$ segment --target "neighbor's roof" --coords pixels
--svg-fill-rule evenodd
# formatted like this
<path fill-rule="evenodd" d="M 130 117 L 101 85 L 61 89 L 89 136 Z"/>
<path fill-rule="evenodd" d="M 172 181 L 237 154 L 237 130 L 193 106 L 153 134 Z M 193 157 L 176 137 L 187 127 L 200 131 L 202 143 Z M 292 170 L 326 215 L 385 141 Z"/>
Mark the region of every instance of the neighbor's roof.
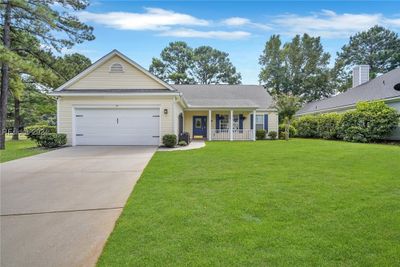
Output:
<path fill-rule="evenodd" d="M 185 101 L 189 108 L 250 108 L 267 109 L 274 108 L 272 98 L 262 86 L 256 85 L 171 85 L 177 90 L 182 93 Z"/>
<path fill-rule="evenodd" d="M 344 108 L 355 105 L 357 102 L 364 101 L 385 100 L 400 97 L 400 91 L 395 90 L 394 86 L 400 82 L 400 68 L 398 68 L 356 87 L 352 88 L 345 92 L 329 98 L 317 101 L 311 102 L 302 107 L 297 113 L 297 115 L 309 114 L 319 112 Z"/>

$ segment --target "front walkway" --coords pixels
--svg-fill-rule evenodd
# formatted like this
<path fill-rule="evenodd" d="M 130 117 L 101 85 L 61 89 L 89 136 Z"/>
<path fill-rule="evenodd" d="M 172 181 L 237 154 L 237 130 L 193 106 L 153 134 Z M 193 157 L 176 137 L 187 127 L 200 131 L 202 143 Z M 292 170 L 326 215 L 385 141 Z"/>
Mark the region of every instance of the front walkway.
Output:
<path fill-rule="evenodd" d="M 185 146 L 177 146 L 173 148 L 161 147 L 159 147 L 158 151 L 173 151 L 188 150 L 197 149 L 205 147 L 205 141 L 201 140 L 195 140 L 191 142 L 190 141 L 189 145 Z"/>
<path fill-rule="evenodd" d="M 93 266 L 101 252 L 103 246 L 114 226 L 116 220 L 119 216 L 125 203 L 142 171 L 156 150 L 156 147 L 136 147 L 122 146 L 120 147 L 69 147 L 27 158 L 16 160 L 1 164 L 1 266 Z"/>

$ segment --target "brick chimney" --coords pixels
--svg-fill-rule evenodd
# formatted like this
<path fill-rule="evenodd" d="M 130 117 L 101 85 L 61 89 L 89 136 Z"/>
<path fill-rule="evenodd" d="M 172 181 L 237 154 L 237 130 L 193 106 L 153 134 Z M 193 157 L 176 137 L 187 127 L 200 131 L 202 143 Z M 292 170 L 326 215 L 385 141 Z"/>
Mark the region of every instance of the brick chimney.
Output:
<path fill-rule="evenodd" d="M 354 67 L 353 68 L 353 87 L 359 86 L 360 85 L 369 81 L 369 72 L 370 66 L 368 65 L 358 65 Z"/>

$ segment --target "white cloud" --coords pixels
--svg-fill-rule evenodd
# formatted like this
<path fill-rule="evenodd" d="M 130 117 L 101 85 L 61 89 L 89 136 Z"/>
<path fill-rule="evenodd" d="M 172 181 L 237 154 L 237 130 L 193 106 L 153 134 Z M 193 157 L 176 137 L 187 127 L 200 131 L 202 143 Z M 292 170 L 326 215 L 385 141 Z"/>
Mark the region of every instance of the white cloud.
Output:
<path fill-rule="evenodd" d="M 208 38 L 217 39 L 232 40 L 243 39 L 248 37 L 251 35 L 249 32 L 241 31 L 201 31 L 190 29 L 174 29 L 176 30 L 171 30 L 162 32 L 160 35 L 165 36 L 179 37 L 192 38 Z"/>
<path fill-rule="evenodd" d="M 328 38 L 338 38 L 343 37 L 347 38 L 348 36 L 357 32 L 366 30 L 375 25 L 379 25 L 393 27 L 400 27 L 400 19 L 391 19 L 385 18 L 381 13 L 371 14 L 362 13 L 356 14 L 346 13 L 338 14 L 330 10 L 322 10 L 322 12 L 304 16 L 293 14 L 286 14 L 277 16 L 272 19 L 272 23 L 283 32 L 290 35 L 297 34 L 307 33 Z"/>
<path fill-rule="evenodd" d="M 264 24 L 258 23 L 253 22 L 249 19 L 241 17 L 232 17 L 222 21 L 222 24 L 225 25 L 233 27 L 244 26 L 248 26 L 261 29 L 264 30 L 269 30 L 272 28 L 269 26 Z"/>
<path fill-rule="evenodd" d="M 146 12 L 142 13 L 117 12 L 101 13 L 93 13 L 84 11 L 78 13 L 78 17 L 85 22 L 93 22 L 117 29 L 126 30 L 168 30 L 172 26 L 206 26 L 210 23 L 206 20 L 200 19 L 190 15 L 176 12 L 159 8 L 145 8 Z"/>

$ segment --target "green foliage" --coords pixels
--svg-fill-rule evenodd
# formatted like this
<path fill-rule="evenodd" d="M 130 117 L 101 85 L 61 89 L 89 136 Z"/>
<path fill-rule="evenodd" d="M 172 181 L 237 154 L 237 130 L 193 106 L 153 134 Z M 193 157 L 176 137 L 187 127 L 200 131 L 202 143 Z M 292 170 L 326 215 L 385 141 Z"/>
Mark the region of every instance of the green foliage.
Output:
<path fill-rule="evenodd" d="M 259 63 L 262 67 L 259 77 L 260 82 L 265 83 L 266 88 L 272 95 L 289 94 L 301 97 L 301 101 L 308 102 L 330 96 L 333 92 L 330 83 L 330 71 L 328 66 L 330 55 L 323 50 L 319 37 L 314 37 L 304 34 L 303 36 L 297 35 L 289 42 L 281 46 L 280 35 L 274 35 L 266 42 L 264 51 L 259 59 Z"/>
<path fill-rule="evenodd" d="M 241 76 L 231 62 L 229 58 L 229 54 L 218 50 L 208 46 L 201 46 L 195 49 L 191 49 L 185 42 L 179 41 L 177 42 L 171 42 L 167 47 L 163 49 L 159 58 L 153 58 L 149 70 L 158 77 L 163 80 L 177 84 L 190 84 L 194 83 L 201 84 L 216 84 L 220 83 L 237 84 L 241 83 Z"/>
<path fill-rule="evenodd" d="M 319 117 L 320 116 L 311 115 L 307 116 L 303 116 L 297 119 L 294 123 L 297 131 L 297 136 L 305 138 L 315 138 L 320 137 L 318 129 Z"/>
<path fill-rule="evenodd" d="M 318 117 L 318 136 L 324 139 L 335 139 L 339 138 L 339 134 L 340 134 L 339 130 L 339 126 L 341 119 L 341 115 L 340 115 L 336 113 L 326 113 L 328 114 L 323 114 L 319 116 Z"/>
<path fill-rule="evenodd" d="M 266 136 L 266 131 L 264 130 L 256 130 L 256 139 L 259 140 L 264 140 Z"/>
<path fill-rule="evenodd" d="M 351 37 L 348 43 L 342 47 L 342 49 L 337 56 L 334 70 L 335 84 L 336 89 L 340 91 L 344 91 L 351 88 L 351 70 L 354 65 L 367 64 L 370 66 L 371 77 L 373 78 L 378 74 L 382 74 L 399 67 L 400 65 L 400 39 L 397 33 L 395 32 L 380 26 L 375 26 L 366 31 L 360 32 Z"/>
<path fill-rule="evenodd" d="M 164 146 L 169 147 L 175 147 L 177 143 L 177 136 L 174 134 L 167 134 L 163 136 L 162 141 Z"/>
<path fill-rule="evenodd" d="M 382 101 L 378 101 L 374 102 L 361 102 L 357 104 L 356 110 L 347 112 L 344 114 L 340 123 L 341 135 L 345 141 L 371 142 L 381 140 L 388 136 L 396 128 L 399 123 L 400 114 L 395 109 L 388 106 Z"/>
<path fill-rule="evenodd" d="M 278 134 L 277 133 L 276 131 L 271 131 L 267 133 L 269 134 L 268 135 L 271 140 L 275 140 L 276 139 Z"/>
<path fill-rule="evenodd" d="M 288 129 L 289 129 L 289 136 L 297 136 L 297 128 L 296 130 L 295 125 L 290 125 Z M 285 124 L 280 124 L 279 127 L 279 135 L 281 139 L 285 139 L 281 137 L 283 136 L 284 138 L 285 128 Z"/>
<path fill-rule="evenodd" d="M 186 141 L 181 140 L 181 141 L 178 142 L 178 145 L 181 146 L 187 146 L 188 145 Z"/>
<path fill-rule="evenodd" d="M 41 135 L 52 133 L 56 133 L 56 128 L 55 126 L 41 125 L 32 125 L 34 126 L 29 126 L 25 128 L 25 133 L 28 138 L 32 140 L 37 141 L 39 140 Z"/>
<path fill-rule="evenodd" d="M 282 94 L 275 96 L 275 105 L 278 110 L 279 114 L 280 117 L 283 118 L 285 126 L 285 139 L 289 141 L 290 133 L 290 127 L 291 121 L 293 118 L 296 112 L 300 109 L 301 105 L 300 99 L 298 97 L 290 95 Z"/>
<path fill-rule="evenodd" d="M 235 71 L 236 69 L 231 62 L 229 58 L 229 54 L 225 52 L 220 51 L 209 46 L 201 46 L 193 50 L 193 67 L 191 68 L 191 72 L 196 83 L 201 84 L 217 84 L 221 83 L 234 84 L 241 84 L 241 74 Z"/>
<path fill-rule="evenodd" d="M 66 134 L 49 133 L 40 134 L 36 141 L 37 142 L 39 147 L 51 148 L 55 148 L 60 147 L 65 145 L 67 141 L 67 137 Z"/>

